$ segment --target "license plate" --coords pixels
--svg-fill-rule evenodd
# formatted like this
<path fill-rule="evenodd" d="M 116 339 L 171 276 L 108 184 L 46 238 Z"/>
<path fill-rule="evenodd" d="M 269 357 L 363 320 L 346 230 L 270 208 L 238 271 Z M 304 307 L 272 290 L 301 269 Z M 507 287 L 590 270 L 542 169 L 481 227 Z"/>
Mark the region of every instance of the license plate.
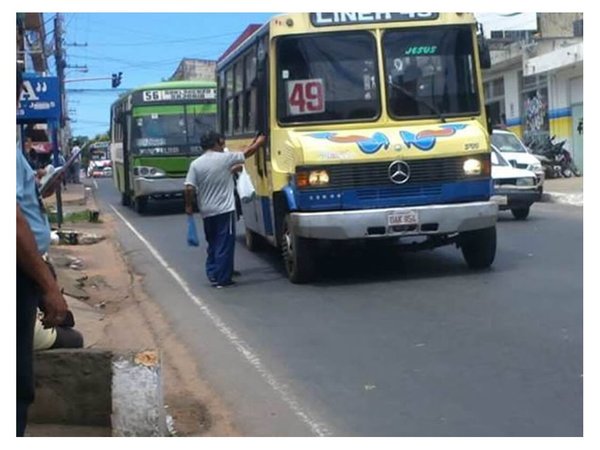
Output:
<path fill-rule="evenodd" d="M 418 214 L 414 211 L 407 211 L 403 212 L 393 212 L 388 215 L 388 226 L 411 225 L 415 225 L 419 223 L 418 218 Z"/>

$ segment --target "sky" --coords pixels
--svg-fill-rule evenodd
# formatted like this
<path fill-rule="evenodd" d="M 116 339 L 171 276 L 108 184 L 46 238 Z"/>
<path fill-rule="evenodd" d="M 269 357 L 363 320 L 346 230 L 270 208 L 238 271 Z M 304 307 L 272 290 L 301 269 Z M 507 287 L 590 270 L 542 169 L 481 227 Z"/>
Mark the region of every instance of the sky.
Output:
<path fill-rule="evenodd" d="M 175 71 L 182 59 L 187 58 L 216 60 L 248 25 L 254 23 L 264 24 L 273 13 L 62 13 L 65 35 L 65 47 L 68 67 L 65 74 L 69 113 L 73 134 L 90 136 L 107 131 L 109 124 L 109 106 L 123 90 L 169 78 Z M 122 72 L 122 82 L 118 89 L 111 88 L 111 73 Z M 44 14 L 49 26 L 47 33 L 52 33 L 54 14 Z M 107 78 L 103 80 L 90 80 L 97 78 Z"/>
<path fill-rule="evenodd" d="M 109 124 L 109 106 L 123 90 L 168 78 L 172 75 L 183 58 L 216 60 L 224 51 L 249 24 L 255 23 L 264 24 L 274 13 L 233 13 L 174 13 L 154 12 L 132 13 L 78 13 L 63 12 L 62 14 L 65 33 L 64 46 L 67 58 L 66 85 L 68 100 L 68 114 L 74 136 L 81 135 L 92 136 L 107 131 Z M 477 15 L 485 26 L 486 34 L 492 29 L 523 29 L 535 27 L 535 13 L 483 13 Z M 111 89 L 111 73 L 123 72 L 120 89 Z M 52 40 L 55 13 L 46 13 L 47 33 Z M 52 71 L 55 75 L 54 61 L 51 61 Z"/>

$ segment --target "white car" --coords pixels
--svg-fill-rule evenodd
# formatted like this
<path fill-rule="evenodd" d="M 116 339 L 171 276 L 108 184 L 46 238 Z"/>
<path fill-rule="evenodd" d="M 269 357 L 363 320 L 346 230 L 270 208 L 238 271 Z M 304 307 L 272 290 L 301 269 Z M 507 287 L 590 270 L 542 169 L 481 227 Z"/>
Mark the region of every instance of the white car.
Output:
<path fill-rule="evenodd" d="M 510 209 L 516 220 L 523 220 L 527 218 L 529 214 L 531 205 L 535 202 L 540 200 L 541 196 L 540 185 L 536 174 L 528 170 L 515 168 L 507 161 L 498 149 L 492 146 L 491 159 L 492 165 L 493 195 L 491 200 L 497 203 L 500 210 L 506 210 Z"/>
<path fill-rule="evenodd" d="M 510 164 L 515 167 L 521 169 L 525 169 L 534 172 L 537 178 L 540 194 L 543 192 L 544 170 L 538 158 L 534 156 L 518 137 L 517 135 L 509 131 L 494 129 L 491 136 L 492 145 L 496 147 Z"/>
<path fill-rule="evenodd" d="M 87 177 L 108 177 L 112 176 L 112 160 L 91 160 L 87 169 Z"/>

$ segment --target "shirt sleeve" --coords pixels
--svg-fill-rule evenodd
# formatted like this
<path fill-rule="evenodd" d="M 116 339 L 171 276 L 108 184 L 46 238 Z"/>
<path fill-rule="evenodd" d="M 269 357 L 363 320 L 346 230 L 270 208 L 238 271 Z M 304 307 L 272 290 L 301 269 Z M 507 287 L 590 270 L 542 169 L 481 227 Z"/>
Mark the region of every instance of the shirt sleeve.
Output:
<path fill-rule="evenodd" d="M 234 166 L 238 164 L 243 164 L 245 161 L 245 157 L 243 152 L 235 151 L 225 154 L 228 156 L 229 160 L 229 164 L 230 166 Z"/>
<path fill-rule="evenodd" d="M 17 158 L 16 162 L 17 166 L 16 179 L 16 199 L 18 203 L 23 199 L 24 191 L 25 170 L 26 168 L 23 163 L 28 163 L 24 159 L 23 155 L 19 148 L 17 148 Z"/>
<path fill-rule="evenodd" d="M 189 167 L 184 184 L 185 185 L 189 185 L 193 186 L 197 188 L 198 187 L 196 171 L 195 172 L 194 167 L 193 162 Z"/>

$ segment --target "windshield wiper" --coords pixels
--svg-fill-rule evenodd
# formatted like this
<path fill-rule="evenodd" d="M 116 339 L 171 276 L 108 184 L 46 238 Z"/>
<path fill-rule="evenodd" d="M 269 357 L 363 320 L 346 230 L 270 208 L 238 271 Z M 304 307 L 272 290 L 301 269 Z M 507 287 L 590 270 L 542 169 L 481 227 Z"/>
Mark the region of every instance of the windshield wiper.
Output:
<path fill-rule="evenodd" d="M 418 103 L 424 105 L 437 115 L 440 120 L 444 123 L 446 123 L 446 119 L 444 115 L 435 105 L 431 104 L 425 100 L 418 97 L 413 93 L 405 88 L 403 86 L 392 81 L 389 81 L 388 84 L 397 89 Z"/>

